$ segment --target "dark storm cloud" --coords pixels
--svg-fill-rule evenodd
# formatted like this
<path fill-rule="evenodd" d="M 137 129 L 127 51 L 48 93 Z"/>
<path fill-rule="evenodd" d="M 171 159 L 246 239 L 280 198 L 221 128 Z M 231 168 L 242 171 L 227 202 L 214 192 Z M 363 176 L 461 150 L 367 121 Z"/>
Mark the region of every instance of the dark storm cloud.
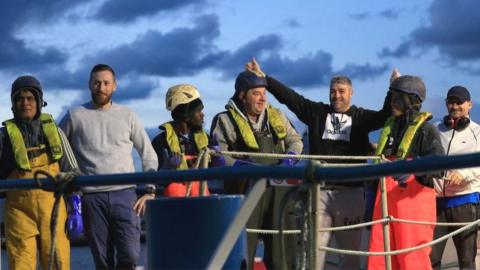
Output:
<path fill-rule="evenodd" d="M 235 77 L 238 73 L 244 70 L 244 65 L 254 57 L 260 57 L 269 52 L 276 51 L 280 49 L 283 45 L 283 40 L 277 35 L 272 34 L 261 36 L 245 44 L 235 51 L 231 52 L 227 52 L 223 53 L 220 61 L 218 61 L 216 66 L 221 70 L 225 78 Z"/>
<path fill-rule="evenodd" d="M 197 5 L 201 5 L 205 4 L 206 0 L 138 0 L 134 1 L 130 0 L 109 0 L 102 5 L 93 17 L 111 23 L 128 23 L 140 17 L 145 16 L 153 15 L 159 12 L 166 11 L 172 11 L 186 6 Z"/>
<path fill-rule="evenodd" d="M 120 101 L 136 99 L 142 99 L 147 98 L 151 90 L 157 86 L 154 82 L 151 81 L 146 78 L 143 78 L 137 74 L 128 74 L 127 76 L 123 76 L 119 82 L 118 80 L 118 85 L 117 90 L 114 94 L 116 101 Z"/>
<path fill-rule="evenodd" d="M 369 12 L 360 12 L 362 13 L 358 13 L 350 15 L 351 18 L 355 20 L 362 21 L 366 20 L 367 19 L 371 16 Z"/>
<path fill-rule="evenodd" d="M 64 14 L 64 12 L 78 5 L 81 1 L 56 0 L 48 1 L 21 1 L 8 0 L 4 1 L 0 1 L 0 69 L 18 71 L 29 71 L 33 72 L 36 70 L 43 69 L 49 66 L 63 63 L 67 58 L 66 54 L 54 48 L 47 48 L 42 52 L 37 52 L 27 48 L 26 44 L 15 36 L 15 32 L 20 28 L 29 24 L 40 23 L 48 23 L 53 21 Z"/>
<path fill-rule="evenodd" d="M 411 53 L 411 44 L 406 42 L 401 44 L 396 48 L 395 49 L 391 49 L 387 47 L 385 47 L 378 53 L 379 57 L 394 57 L 398 58 L 409 57 Z"/>
<path fill-rule="evenodd" d="M 336 73 L 345 75 L 353 79 L 363 80 L 374 79 L 382 74 L 388 70 L 389 66 L 386 64 L 375 66 L 369 63 L 367 63 L 362 65 L 356 64 L 348 64 L 344 67 L 336 72 Z"/>
<path fill-rule="evenodd" d="M 398 18 L 399 12 L 398 10 L 394 9 L 386 9 L 374 14 L 373 14 L 369 12 L 362 12 L 350 15 L 351 18 L 358 21 L 364 21 L 372 18 L 376 18 L 377 17 L 391 20 L 396 19 Z"/>
<path fill-rule="evenodd" d="M 440 54 L 450 60 L 454 63 L 458 61 L 475 61 L 480 59 L 480 12 L 480 1 L 474 0 L 453 1 L 435 0 L 430 7 L 429 12 L 429 20 L 428 25 L 419 27 L 410 33 L 407 40 L 401 43 L 397 48 L 392 50 L 384 48 L 380 54 L 387 56 L 400 57 L 407 56 L 412 48 L 422 49 L 427 48 L 438 48 Z"/>
<path fill-rule="evenodd" d="M 387 9 L 378 13 L 379 16 L 388 19 L 397 19 L 399 14 L 398 10 L 392 9 Z"/>
<path fill-rule="evenodd" d="M 289 19 L 285 21 L 285 25 L 290 28 L 298 28 L 302 26 L 299 21 L 295 18 L 290 18 L 292 19 Z"/>
<path fill-rule="evenodd" d="M 290 86 L 309 87 L 324 85 L 328 85 L 331 75 L 340 73 L 349 76 L 353 79 L 361 79 L 359 80 L 371 79 L 382 74 L 387 69 L 387 65 L 378 66 L 374 66 L 368 63 L 363 65 L 357 65 L 351 64 L 344 67 L 338 71 L 334 71 L 332 65 L 333 56 L 329 52 L 319 51 L 296 58 L 285 57 L 277 53 L 284 45 L 283 39 L 277 35 L 272 34 L 258 37 L 254 40 L 249 42 L 235 51 L 231 52 L 225 53 L 217 65 L 227 78 L 235 76 L 244 69 L 244 65 L 253 57 L 257 58 L 263 70 L 269 74 L 278 78 Z"/>
<path fill-rule="evenodd" d="M 307 55 L 296 59 L 292 59 L 274 54 L 265 60 L 263 62 L 264 69 L 277 78 L 289 85 L 301 87 L 308 87 L 327 84 L 332 73 L 332 55 L 325 52 L 319 51 L 312 55 Z"/>
<path fill-rule="evenodd" d="M 480 58 L 480 1 L 475 0 L 449 1 L 435 0 L 430 8 L 430 25 L 416 29 L 411 35 L 412 41 L 419 46 L 438 47 L 441 53 L 455 60 L 475 60 Z"/>
<path fill-rule="evenodd" d="M 88 66 L 101 62 L 108 63 L 114 67 L 119 74 L 127 74 L 133 72 L 148 75 L 154 75 L 170 77 L 192 75 L 202 70 L 211 66 L 217 61 L 220 56 L 213 44 L 213 40 L 219 35 L 219 31 L 218 18 L 213 15 L 209 16 L 203 16 L 198 19 L 195 27 L 191 28 L 177 28 L 167 33 L 163 33 L 156 31 L 150 31 L 144 34 L 131 44 L 123 45 L 110 50 L 100 51 L 98 54 L 90 56 L 83 60 L 83 63 Z"/>
<path fill-rule="evenodd" d="M 91 68 L 98 63 L 104 63 L 110 65 L 115 71 L 119 82 L 115 96 L 116 100 L 142 99 L 148 97 L 150 92 L 158 85 L 145 77 L 150 76 L 170 77 L 194 75 L 201 71 L 211 67 L 222 58 L 224 53 L 219 51 L 212 43 L 219 34 L 218 18 L 214 15 L 199 17 L 196 22 L 196 26 L 192 28 L 176 28 L 169 32 L 163 33 L 156 31 L 150 31 L 138 37 L 133 43 L 106 50 L 100 51 L 96 54 L 85 57 L 81 62 L 81 67 L 73 73 L 68 73 L 59 66 L 39 72 L 39 77 L 43 78 L 46 88 L 69 89 L 77 89 L 88 92 L 88 81 Z"/>

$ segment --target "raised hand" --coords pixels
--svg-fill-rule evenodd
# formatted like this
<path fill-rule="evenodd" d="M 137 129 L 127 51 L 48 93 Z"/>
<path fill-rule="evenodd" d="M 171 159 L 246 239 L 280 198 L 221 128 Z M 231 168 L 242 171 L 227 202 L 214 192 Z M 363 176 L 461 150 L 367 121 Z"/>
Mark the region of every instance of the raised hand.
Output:
<path fill-rule="evenodd" d="M 260 66 L 257 62 L 255 58 L 251 58 L 253 59 L 245 65 L 245 68 L 246 70 L 256 74 L 259 77 L 264 77 L 266 76 L 264 72 L 261 70 Z"/>
<path fill-rule="evenodd" d="M 390 84 L 397 78 L 401 76 L 401 75 L 398 69 L 396 68 L 395 67 L 392 71 L 390 79 Z"/>

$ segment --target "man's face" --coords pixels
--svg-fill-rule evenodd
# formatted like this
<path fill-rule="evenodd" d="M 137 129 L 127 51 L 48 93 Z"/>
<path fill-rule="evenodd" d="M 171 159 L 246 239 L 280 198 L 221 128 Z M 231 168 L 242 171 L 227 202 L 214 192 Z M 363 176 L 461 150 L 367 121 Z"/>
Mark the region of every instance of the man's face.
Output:
<path fill-rule="evenodd" d="M 450 118 L 457 119 L 468 116 L 470 111 L 472 107 L 472 102 L 470 101 L 466 101 L 462 102 L 456 97 L 451 97 L 446 100 L 446 104 L 449 115 Z"/>
<path fill-rule="evenodd" d="M 391 100 L 390 104 L 392 111 L 392 115 L 396 117 L 398 117 L 404 114 L 404 112 L 402 108 L 403 100 L 402 101 L 403 97 L 402 94 L 396 91 L 390 91 L 391 95 Z"/>
<path fill-rule="evenodd" d="M 14 108 L 15 116 L 21 119 L 21 120 L 25 120 L 29 121 L 33 120 L 37 112 L 38 107 L 37 106 L 37 102 L 33 93 L 29 90 L 23 89 L 25 90 L 19 90 L 19 93 L 16 94 L 14 101 Z"/>
<path fill-rule="evenodd" d="M 90 78 L 89 85 L 93 102 L 99 107 L 103 107 L 106 105 L 111 103 L 113 93 L 116 89 L 116 83 L 115 79 L 113 75 L 110 71 L 106 70 L 105 71 L 101 71 L 93 73 Z"/>
<path fill-rule="evenodd" d="M 247 114 L 252 115 L 259 115 L 265 110 L 267 102 L 266 89 L 265 87 L 256 87 L 258 88 L 253 88 L 246 91 L 244 95 L 241 98 L 242 101 Z"/>
<path fill-rule="evenodd" d="M 204 121 L 204 116 L 203 109 L 196 112 L 190 117 L 187 120 L 188 126 L 189 124 L 190 129 L 194 130 L 198 130 L 202 129 Z"/>
<path fill-rule="evenodd" d="M 351 85 L 342 83 L 335 83 L 330 86 L 330 94 L 329 96 L 330 100 L 330 104 L 334 111 L 336 112 L 343 113 L 347 111 L 350 107 L 351 103 L 351 99 L 353 95 L 353 91 Z"/>

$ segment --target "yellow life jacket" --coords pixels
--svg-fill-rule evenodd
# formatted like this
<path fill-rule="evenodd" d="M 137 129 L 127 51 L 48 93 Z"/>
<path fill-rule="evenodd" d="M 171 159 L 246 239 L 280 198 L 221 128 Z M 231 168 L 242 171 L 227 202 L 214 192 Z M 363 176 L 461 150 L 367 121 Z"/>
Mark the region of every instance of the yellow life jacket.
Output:
<path fill-rule="evenodd" d="M 63 155 L 63 150 L 59 133 L 53 118 L 50 114 L 41 114 L 40 117 L 43 132 L 48 143 L 48 150 L 47 145 L 43 144 L 33 147 L 27 148 L 24 141 L 23 136 L 20 130 L 13 119 L 8 120 L 4 122 L 5 127 L 11 143 L 13 152 L 17 167 L 9 176 L 9 178 L 33 178 L 34 173 L 39 170 L 43 170 L 55 176 L 60 170 L 58 162 Z M 33 157 L 29 159 L 28 152 L 42 153 L 38 155 L 29 155 Z"/>
<path fill-rule="evenodd" d="M 410 122 L 400 143 L 396 155 L 397 159 L 404 159 L 408 153 L 410 147 L 414 137 L 418 129 L 423 123 L 431 118 L 433 114 L 426 112 L 421 112 L 415 116 L 414 120 Z M 387 119 L 384 127 L 381 134 L 376 151 L 376 155 L 381 155 L 387 143 L 390 134 L 393 128 L 395 120 L 395 117 L 392 116 Z"/>
<path fill-rule="evenodd" d="M 179 140 L 171 122 L 167 122 L 160 126 L 166 131 L 166 141 L 169 147 L 171 152 L 181 153 L 181 150 Z M 194 141 L 196 147 L 199 152 L 208 146 L 208 137 L 203 129 L 193 133 Z M 177 169 L 188 169 L 188 167 L 185 157 Z"/>
<path fill-rule="evenodd" d="M 246 146 L 250 148 L 259 151 L 259 146 L 248 120 L 243 117 L 233 108 L 229 106 L 228 110 L 235 123 L 239 129 L 240 134 Z M 283 123 L 280 112 L 279 110 L 269 105 L 266 110 L 269 124 L 278 139 L 284 139 L 287 135 L 285 126 Z"/>

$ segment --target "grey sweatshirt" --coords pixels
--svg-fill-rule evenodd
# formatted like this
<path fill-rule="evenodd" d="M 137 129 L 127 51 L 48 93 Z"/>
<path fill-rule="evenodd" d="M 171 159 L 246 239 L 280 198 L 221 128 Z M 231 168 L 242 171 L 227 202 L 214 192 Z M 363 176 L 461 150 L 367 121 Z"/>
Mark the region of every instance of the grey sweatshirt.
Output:
<path fill-rule="evenodd" d="M 141 158 L 142 162 L 143 171 L 156 171 L 158 164 L 157 156 L 153 148 L 142 124 L 135 113 L 130 109 L 124 106 L 114 103 L 107 109 L 95 109 L 91 101 L 80 106 L 70 109 L 61 121 L 59 125 L 66 135 L 71 145 L 78 162 L 79 168 L 83 175 L 98 175 L 103 174 L 126 173 L 134 172 L 134 164 L 132 154 L 133 147 L 137 150 Z M 117 185 L 113 186 L 106 186 L 86 187 L 81 190 L 86 193 L 111 191 L 119 190 L 131 187 L 135 187 L 135 185 Z"/>

